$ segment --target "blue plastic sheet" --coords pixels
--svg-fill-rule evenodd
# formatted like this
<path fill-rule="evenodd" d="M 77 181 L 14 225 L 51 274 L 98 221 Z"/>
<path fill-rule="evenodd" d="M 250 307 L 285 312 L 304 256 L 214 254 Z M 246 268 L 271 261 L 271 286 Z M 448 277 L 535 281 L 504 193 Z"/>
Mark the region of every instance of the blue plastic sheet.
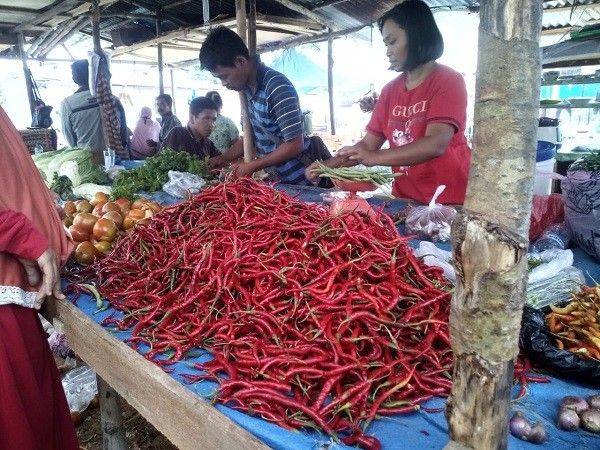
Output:
<path fill-rule="evenodd" d="M 599 389 L 551 378 L 551 383 L 545 384 L 531 383 L 528 388 L 528 395 L 512 403 L 513 410 L 523 412 L 532 422 L 541 421 L 548 431 L 549 441 L 542 446 L 527 443 L 510 436 L 509 450 L 532 450 L 538 448 L 557 450 L 600 449 L 600 437 L 585 431 L 569 432 L 559 430 L 555 425 L 560 399 L 566 395 L 587 396 L 598 393 Z M 397 416 L 376 420 L 368 428 L 367 433 L 375 436 L 381 441 L 383 450 L 410 449 L 442 449 L 448 441 L 448 427 L 443 413 L 418 412 L 410 415 Z M 353 448 L 333 441 L 330 437 L 319 433 L 306 431 L 289 431 L 266 421 L 232 409 L 220 404 L 214 406 L 236 423 L 250 432 L 272 448 L 284 450 L 348 449 Z M 183 375 L 200 373 L 192 368 L 193 363 L 209 361 L 211 357 L 208 352 L 200 349 L 193 351 L 182 361 L 173 365 L 171 376 L 209 403 L 217 387 L 215 383 L 206 381 L 190 385 L 185 383 Z M 99 323 L 111 314 L 118 318 L 121 313 L 111 309 L 99 312 L 94 299 L 83 294 L 77 300 L 77 306 L 94 321 Z M 600 279 L 600 265 L 583 252 L 575 249 L 575 265 L 583 270 L 589 278 Z M 317 188 L 284 186 L 279 188 L 305 201 L 312 202 L 322 202 L 321 190 Z M 401 201 L 385 201 L 373 199 L 372 204 L 385 207 L 387 213 L 396 213 L 406 205 Z M 171 204 L 179 200 L 168 196 L 164 192 L 152 194 L 152 198 L 165 204 Z M 130 336 L 130 332 L 106 328 L 118 340 L 124 341 Z M 425 405 L 429 408 L 444 407 L 444 399 L 433 399 Z M 439 244 L 439 246 L 448 249 L 450 244 Z M 515 386 L 513 394 L 515 398 L 519 387 Z M 147 350 L 142 347 L 138 351 L 143 354 Z M 418 241 L 412 241 L 412 245 L 418 245 Z"/>

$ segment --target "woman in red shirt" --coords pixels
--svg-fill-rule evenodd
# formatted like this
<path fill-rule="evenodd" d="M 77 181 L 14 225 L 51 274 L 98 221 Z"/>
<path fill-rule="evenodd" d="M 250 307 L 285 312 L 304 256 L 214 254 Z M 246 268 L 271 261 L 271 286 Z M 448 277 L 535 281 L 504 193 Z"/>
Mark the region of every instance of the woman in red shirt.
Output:
<path fill-rule="evenodd" d="M 453 69 L 435 62 L 443 53 L 443 39 L 429 7 L 422 0 L 406 0 L 389 11 L 378 21 L 392 69 L 403 73 L 384 87 L 377 102 L 364 138 L 354 145 L 342 148 L 335 157 L 325 162 L 328 167 L 352 166 L 358 164 L 369 166 L 391 166 L 393 171 L 407 173 L 396 178 L 393 184 L 393 194 L 397 197 L 412 199 L 422 203 L 428 203 L 439 185 L 446 185 L 445 190 L 437 201 L 446 204 L 462 204 L 464 200 L 470 163 L 470 150 L 464 135 L 466 119 L 467 96 L 464 78 Z M 316 180 L 310 166 L 306 171 L 309 179 Z M 380 150 L 387 139 L 391 149 Z"/>

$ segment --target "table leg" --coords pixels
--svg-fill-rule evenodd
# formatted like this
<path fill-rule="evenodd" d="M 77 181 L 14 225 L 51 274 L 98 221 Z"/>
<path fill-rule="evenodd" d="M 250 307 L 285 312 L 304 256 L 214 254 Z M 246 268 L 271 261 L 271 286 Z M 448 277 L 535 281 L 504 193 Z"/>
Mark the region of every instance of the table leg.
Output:
<path fill-rule="evenodd" d="M 122 413 L 120 403 L 120 398 L 116 391 L 109 386 L 105 381 L 98 376 L 97 380 L 99 395 L 101 418 L 101 428 L 103 436 L 103 450 L 126 450 L 127 448 L 123 426 Z"/>

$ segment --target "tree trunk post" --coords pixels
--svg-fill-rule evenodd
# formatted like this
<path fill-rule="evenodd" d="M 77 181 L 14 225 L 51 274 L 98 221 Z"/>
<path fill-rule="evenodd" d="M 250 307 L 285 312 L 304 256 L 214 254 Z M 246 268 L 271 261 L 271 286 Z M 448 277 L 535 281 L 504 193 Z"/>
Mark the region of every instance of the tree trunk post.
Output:
<path fill-rule="evenodd" d="M 248 103 L 244 93 L 240 91 L 239 95 L 241 107 L 243 131 L 244 162 L 249 162 L 254 159 L 252 127 L 249 118 Z M 248 43 L 247 30 L 247 23 L 246 4 L 245 0 L 236 0 L 236 10 L 237 32 L 246 44 Z M 250 57 L 254 58 L 254 53 L 250 53 Z"/>
<path fill-rule="evenodd" d="M 123 427 L 122 412 L 120 404 L 120 398 L 116 391 L 109 386 L 103 379 L 97 376 L 97 380 L 99 396 L 101 419 L 102 441 L 102 446 L 103 450 L 127 450 L 124 428 Z"/>
<path fill-rule="evenodd" d="M 335 122 L 334 101 L 334 93 L 333 66 L 334 62 L 333 57 L 333 37 L 328 38 L 328 93 L 329 101 L 330 123 L 330 130 L 332 136 L 336 134 Z"/>
<path fill-rule="evenodd" d="M 455 361 L 452 393 L 448 402 L 447 415 L 451 441 L 447 448 L 506 449 L 508 434 L 507 420 L 513 376 L 514 361 L 518 354 L 518 341 L 522 311 L 525 301 L 528 236 L 535 162 L 536 136 L 540 83 L 539 37 L 541 30 L 542 4 L 537 0 L 490 0 L 480 3 L 479 54 L 474 125 L 474 146 L 467 193 L 463 211 L 456 217 L 452 227 L 452 242 L 457 281 L 450 312 L 450 329 Z"/>

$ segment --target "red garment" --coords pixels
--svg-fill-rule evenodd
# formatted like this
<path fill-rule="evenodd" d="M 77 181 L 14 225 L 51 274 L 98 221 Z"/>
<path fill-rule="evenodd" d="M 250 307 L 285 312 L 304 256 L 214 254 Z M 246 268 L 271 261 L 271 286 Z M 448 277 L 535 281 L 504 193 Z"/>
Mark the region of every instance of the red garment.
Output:
<path fill-rule="evenodd" d="M 9 253 L 30 260 L 36 260 L 48 247 L 48 239 L 34 229 L 31 223 L 24 214 L 11 211 L 0 211 L 0 252 Z"/>
<path fill-rule="evenodd" d="M 406 88 L 406 76 L 402 74 L 384 87 L 367 128 L 370 133 L 387 138 L 391 148 L 397 148 L 401 151 L 403 146 L 424 137 L 427 125 L 431 123 L 444 123 L 452 125 L 456 131 L 444 154 L 429 161 L 406 168 L 394 167 L 393 172 L 407 171 L 407 175 L 396 177 L 393 186 L 393 194 L 397 197 L 412 199 L 422 203 L 428 203 L 439 185 L 446 185 L 446 189 L 438 199 L 439 204 L 463 204 L 465 195 L 470 163 L 470 151 L 464 134 L 466 121 L 467 94 L 463 77 L 451 68 L 439 64 L 419 86 L 409 91 Z"/>

